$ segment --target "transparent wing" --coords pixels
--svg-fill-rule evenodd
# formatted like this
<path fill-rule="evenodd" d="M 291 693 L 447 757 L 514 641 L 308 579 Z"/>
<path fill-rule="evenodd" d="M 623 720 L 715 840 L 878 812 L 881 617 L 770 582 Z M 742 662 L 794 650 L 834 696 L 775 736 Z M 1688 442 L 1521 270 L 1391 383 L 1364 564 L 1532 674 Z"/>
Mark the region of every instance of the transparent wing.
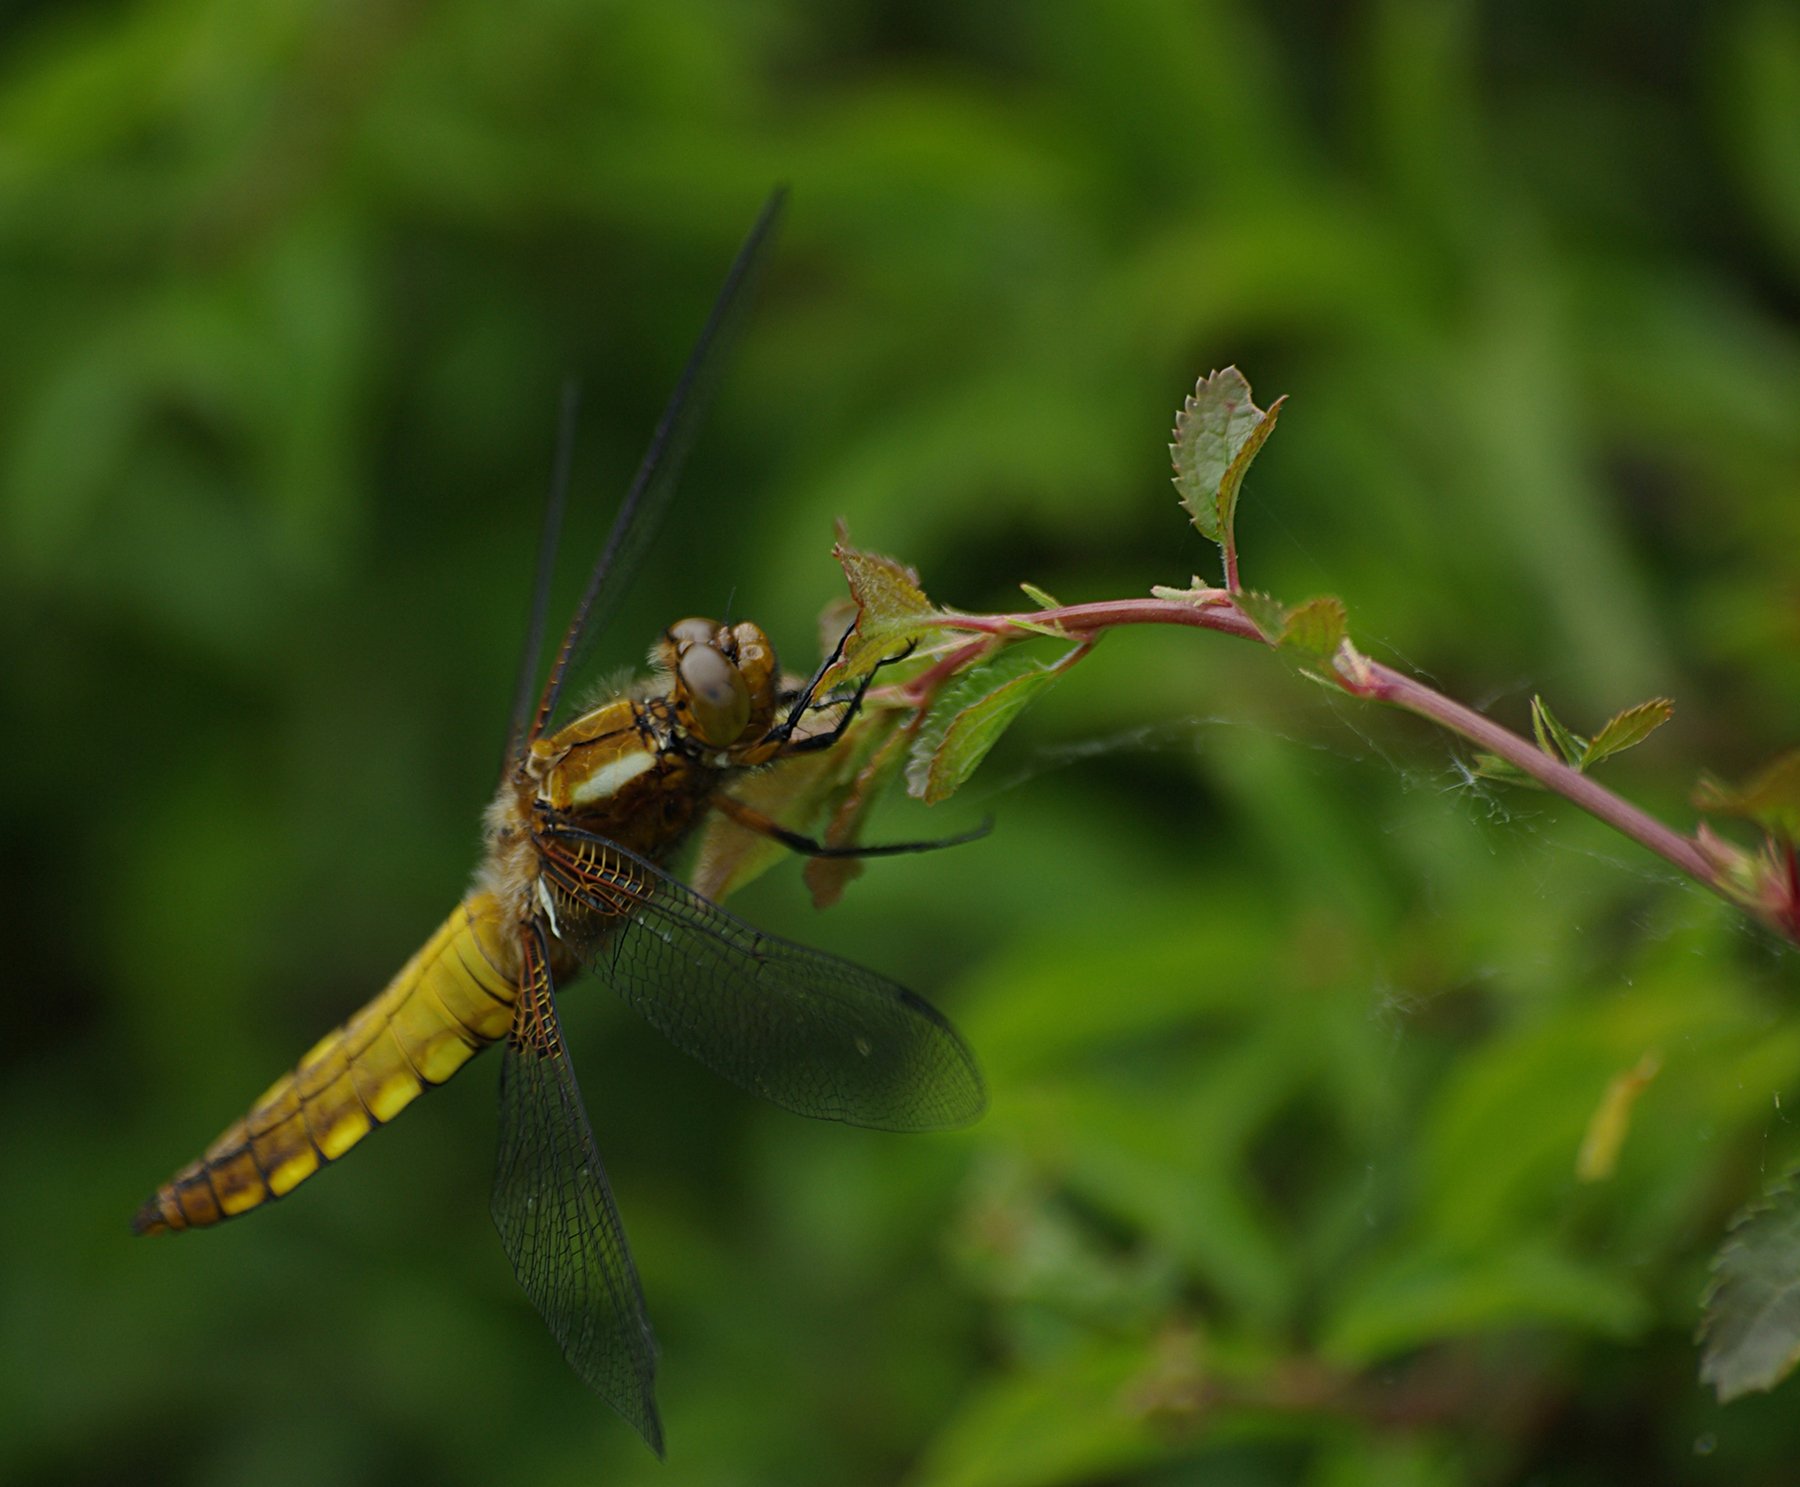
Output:
<path fill-rule="evenodd" d="M 769 197 L 734 260 L 708 318 L 658 422 L 649 445 L 618 512 L 551 667 L 529 735 L 532 739 L 552 728 L 566 684 L 621 599 L 640 554 L 654 536 L 668 507 L 696 430 L 756 277 L 773 241 L 785 202 L 785 188 L 777 188 Z M 532 654 L 522 669 L 536 670 L 535 641 Z"/>
<path fill-rule="evenodd" d="M 557 441 L 550 493 L 542 520 L 528 621 L 516 678 L 502 774 L 520 764 L 533 714 L 532 701 L 539 669 L 558 548 L 566 509 L 580 399 L 578 385 L 571 380 L 564 385 L 558 421 Z"/>
<path fill-rule="evenodd" d="M 519 1282 L 544 1319 L 572 1368 L 663 1455 L 663 1436 L 653 1394 L 656 1351 L 640 1286 L 557 1021 L 547 943 L 535 926 L 525 933 L 520 1000 L 502 1065 L 500 1138 L 491 1212 Z"/>
<path fill-rule="evenodd" d="M 986 1105 L 983 1083 L 972 1054 L 949 1022 L 931 1005 L 905 988 L 851 963 L 758 931 L 601 836 L 552 825 L 539 834 L 539 850 L 558 908 L 559 935 L 579 957 L 676 1046 L 740 1087 L 801 1115 L 896 1131 L 942 1129 L 972 1122 Z"/>

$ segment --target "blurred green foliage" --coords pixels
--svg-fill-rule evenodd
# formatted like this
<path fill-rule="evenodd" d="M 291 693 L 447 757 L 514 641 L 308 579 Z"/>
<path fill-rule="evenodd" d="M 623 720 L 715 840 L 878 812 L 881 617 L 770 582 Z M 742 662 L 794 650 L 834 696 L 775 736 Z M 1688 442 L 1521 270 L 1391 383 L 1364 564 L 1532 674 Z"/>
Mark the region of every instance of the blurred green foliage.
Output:
<path fill-rule="evenodd" d="M 1580 733 L 1648 694 L 1677 698 L 1676 720 L 1608 775 L 1676 821 L 1703 766 L 1738 779 L 1800 734 L 1800 18 L 1778 0 L 1701 7 L 1439 3 L 898 4 L 93 0 L 11 8 L 0 53 L 0 550 L 10 1007 L 0 1067 L 0 1478 L 10 1482 L 863 1484 L 1787 1482 L 1800 1442 L 1792 1388 L 1720 1409 L 1696 1381 L 1696 1305 L 1728 1215 L 1796 1160 L 1794 967 L 1727 911 L 1554 801 L 1491 792 L 1445 739 L 1296 684 L 1255 648 L 1195 634 L 1119 634 L 1041 701 L 944 812 L 898 803 L 876 824 L 889 837 L 955 830 L 991 807 L 998 831 L 956 852 L 875 864 L 831 915 L 813 916 L 790 869 L 735 901 L 750 918 L 896 974 L 945 1006 L 987 1062 L 993 1112 L 968 1134 L 911 1140 L 807 1125 L 741 1099 L 588 988 L 565 999 L 575 1053 L 664 1345 L 665 1467 L 577 1384 L 512 1282 L 486 1217 L 495 1070 L 485 1061 L 274 1212 L 177 1241 L 130 1241 L 132 1207 L 405 959 L 463 888 L 499 752 L 561 379 L 588 393 L 570 553 L 596 543 L 732 249 L 772 182 L 793 183 L 789 228 L 672 520 L 607 644 L 621 663 L 679 613 L 753 613 L 801 660 L 840 581 L 831 524 L 917 565 L 936 600 L 1010 609 L 1022 578 L 1075 603 L 1217 573 L 1166 484 L 1168 425 L 1197 374 L 1232 361 L 1287 408 L 1239 513 L 1245 582 L 1287 598 L 1342 594 L 1360 643 L 1520 727 L 1537 691 Z M 1578 1185 L 1575 1153 L 1611 1079 L 1659 1052 L 1610 1180 Z"/>

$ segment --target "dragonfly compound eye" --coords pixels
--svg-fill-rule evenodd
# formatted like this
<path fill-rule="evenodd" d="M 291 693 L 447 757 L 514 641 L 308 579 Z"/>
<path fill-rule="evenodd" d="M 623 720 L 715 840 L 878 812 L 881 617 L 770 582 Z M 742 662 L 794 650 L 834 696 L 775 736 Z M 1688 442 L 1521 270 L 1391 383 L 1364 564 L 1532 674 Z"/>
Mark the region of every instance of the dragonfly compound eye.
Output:
<path fill-rule="evenodd" d="M 682 722 L 701 743 L 714 748 L 727 748 L 742 735 L 750 716 L 750 696 L 744 677 L 735 664 L 710 644 L 693 644 L 682 653 L 677 666 L 676 703 Z"/>
<path fill-rule="evenodd" d="M 771 713 L 778 681 L 776 657 L 769 639 L 759 626 L 749 622 L 741 622 L 732 628 L 730 637 L 738 669 L 742 675 L 751 696 L 753 716 Z"/>
<path fill-rule="evenodd" d="M 663 671 L 675 671 L 680 655 L 691 647 L 713 645 L 719 629 L 714 621 L 701 617 L 688 617 L 671 624 L 653 646 L 650 653 L 651 666 Z"/>

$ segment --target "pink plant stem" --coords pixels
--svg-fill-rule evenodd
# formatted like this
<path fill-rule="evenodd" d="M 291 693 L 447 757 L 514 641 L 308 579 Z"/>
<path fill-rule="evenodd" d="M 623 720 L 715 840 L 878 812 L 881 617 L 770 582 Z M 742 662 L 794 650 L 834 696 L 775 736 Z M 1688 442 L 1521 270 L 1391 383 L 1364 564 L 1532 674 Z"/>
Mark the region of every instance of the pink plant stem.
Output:
<path fill-rule="evenodd" d="M 943 684 L 963 669 L 973 664 L 997 644 L 995 640 L 984 638 L 963 644 L 943 657 L 927 670 L 910 679 L 899 689 L 911 705 L 917 706 L 927 702 Z"/>
<path fill-rule="evenodd" d="M 1012 639 L 1023 639 L 1047 626 L 1062 629 L 1075 638 L 1127 624 L 1177 624 L 1210 629 L 1261 642 L 1263 638 L 1252 622 L 1224 597 L 1223 591 L 1218 591 L 1220 602 L 1198 605 L 1186 601 L 1154 598 L 1105 601 L 1013 614 L 987 615 L 948 613 L 942 617 L 946 626 Z"/>
<path fill-rule="evenodd" d="M 1364 659 L 1356 682 L 1344 681 L 1346 690 L 1400 707 L 1459 734 L 1526 773 L 1547 789 L 1555 792 L 1658 855 L 1701 884 L 1716 891 L 1720 887 L 1713 868 L 1697 844 L 1527 740 L 1460 703 L 1392 669 Z"/>
<path fill-rule="evenodd" d="M 1694 840 L 1675 831 L 1524 738 L 1408 676 L 1357 655 L 1353 665 L 1341 663 L 1333 675 L 1344 691 L 1400 707 L 1465 737 L 1661 857 L 1701 885 L 1722 893 L 1719 875 Z M 1267 639 L 1222 591 L 1214 602 L 1196 603 L 1186 599 L 1132 599 L 1061 607 L 1014 615 L 947 614 L 947 625 L 998 639 L 1024 639 L 1032 632 L 1027 626 L 1054 626 L 1090 644 L 1105 630 L 1126 624 L 1169 623 L 1210 629 L 1267 645 Z M 932 673 L 940 679 L 987 647 L 976 642 L 952 652 Z"/>

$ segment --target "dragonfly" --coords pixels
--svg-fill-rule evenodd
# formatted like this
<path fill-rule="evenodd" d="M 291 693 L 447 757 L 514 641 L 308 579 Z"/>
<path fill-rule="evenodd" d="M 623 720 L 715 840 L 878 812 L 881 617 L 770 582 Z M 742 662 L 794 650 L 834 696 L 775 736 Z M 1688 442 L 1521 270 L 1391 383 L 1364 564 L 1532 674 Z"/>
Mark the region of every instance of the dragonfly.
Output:
<path fill-rule="evenodd" d="M 133 1217 L 140 1235 L 207 1227 L 281 1199 L 494 1043 L 503 1043 L 492 1215 L 516 1275 L 576 1373 L 663 1455 L 665 1439 L 654 1396 L 657 1350 L 623 1226 L 594 1139 L 558 1016 L 558 992 L 583 970 L 609 986 L 676 1046 L 740 1087 L 801 1115 L 896 1132 L 949 1129 L 977 1119 L 986 1099 L 975 1057 L 950 1023 L 929 1002 L 869 969 L 754 929 L 670 874 L 668 860 L 715 813 L 803 853 L 848 857 L 923 849 L 940 843 L 824 847 L 732 794 L 733 784 L 838 744 L 859 708 L 873 671 L 845 695 L 823 685 L 844 644 L 803 684 L 782 674 L 770 639 L 755 623 L 682 618 L 654 640 L 649 676 L 583 711 L 568 706 L 570 672 L 615 610 L 635 563 L 665 514 L 726 338 L 774 236 L 785 193 L 771 195 L 736 257 L 639 465 L 538 692 L 551 575 L 568 487 L 574 411 L 566 399 L 501 783 L 485 815 L 484 856 L 470 891 L 386 988 L 310 1049 L 201 1155 L 162 1184 Z"/>

